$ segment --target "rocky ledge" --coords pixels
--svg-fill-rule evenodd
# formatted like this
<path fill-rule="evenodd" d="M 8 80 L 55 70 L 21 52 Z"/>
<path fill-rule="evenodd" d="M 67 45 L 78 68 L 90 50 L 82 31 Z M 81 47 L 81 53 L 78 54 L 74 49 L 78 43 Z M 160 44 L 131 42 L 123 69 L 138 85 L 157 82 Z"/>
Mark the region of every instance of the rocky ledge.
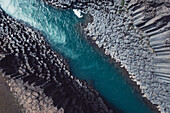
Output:
<path fill-rule="evenodd" d="M 71 1 L 63 0 L 42 0 L 48 4 L 58 8 L 73 8 L 80 9 L 84 12 L 89 14 L 93 17 L 93 21 L 87 25 L 84 29 L 85 34 L 87 34 L 88 38 L 95 44 L 105 52 L 105 54 L 116 60 L 117 62 L 121 63 L 121 66 L 126 68 L 130 75 L 130 78 L 137 83 L 140 87 L 142 95 L 148 99 L 151 103 L 156 105 L 158 109 L 162 112 L 169 113 L 170 111 L 170 61 L 170 0 L 107 0 L 103 1 L 97 0 L 69 0 Z"/>
<path fill-rule="evenodd" d="M 62 112 L 71 113 L 114 113 L 106 104 L 98 93 L 93 89 L 86 84 L 86 82 L 81 81 L 76 78 L 71 74 L 68 66 L 64 59 L 58 54 L 51 49 L 46 42 L 44 37 L 38 30 L 34 29 L 20 21 L 20 22 L 14 19 L 9 16 L 0 8 L 0 68 L 3 73 L 4 77 L 8 78 L 7 82 L 10 87 L 10 89 L 18 99 L 20 104 L 25 108 L 25 113 L 64 113 Z"/>

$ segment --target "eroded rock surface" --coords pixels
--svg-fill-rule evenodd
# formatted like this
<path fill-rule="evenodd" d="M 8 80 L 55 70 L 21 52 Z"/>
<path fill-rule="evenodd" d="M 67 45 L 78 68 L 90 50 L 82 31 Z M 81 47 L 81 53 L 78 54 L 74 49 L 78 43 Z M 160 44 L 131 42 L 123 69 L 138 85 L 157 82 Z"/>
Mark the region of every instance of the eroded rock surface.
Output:
<path fill-rule="evenodd" d="M 7 82 L 11 88 L 11 90 L 14 94 L 19 100 L 20 104 L 25 108 L 26 112 L 31 113 L 64 113 L 62 112 L 71 113 L 111 113 L 113 112 L 106 104 L 100 96 L 95 90 L 91 88 L 84 82 L 80 81 L 71 74 L 69 69 L 64 59 L 58 54 L 51 49 L 46 42 L 42 34 L 38 31 L 25 24 L 14 19 L 9 16 L 0 8 L 0 69 L 4 72 L 4 76 L 10 80 Z"/>
<path fill-rule="evenodd" d="M 132 80 L 136 81 L 142 90 L 143 96 L 148 98 L 152 103 L 158 105 L 159 110 L 163 112 L 170 113 L 170 97 L 169 99 L 170 91 L 170 38 L 169 40 L 170 32 L 170 1 L 168 0 L 117 0 L 112 1 L 88 0 L 42 0 L 46 3 L 55 7 L 60 8 L 75 8 L 80 9 L 84 12 L 89 14 L 93 16 L 93 22 L 88 24 L 84 31 L 87 35 L 98 47 L 103 49 L 106 55 L 108 55 L 112 58 L 121 63 L 123 67 L 125 67 L 131 75 Z M 23 51 L 23 49 L 7 49 L 4 51 L 10 51 L 8 50 L 16 51 L 17 54 Z M 3 58 L 8 55 L 6 52 L 2 51 L 0 57 Z M 8 32 L 8 28 L 3 27 L 3 23 L 1 29 Z M 50 80 L 47 73 L 43 79 L 46 78 Z M 2 41 L 6 43 L 5 40 L 9 40 L 9 38 L 6 38 Z M 21 67 L 26 67 L 29 71 L 29 66 L 23 66 Z M 15 44 L 23 42 L 19 41 Z M 13 47 L 11 45 L 6 48 Z M 14 55 L 17 57 L 20 55 Z M 13 69 L 12 65 L 10 69 Z M 23 46 L 27 46 L 27 44 Z M 20 72 L 22 73 L 22 69 Z"/>
<path fill-rule="evenodd" d="M 65 2 L 60 4 L 60 1 L 54 0 L 43 0 L 48 4 L 58 8 L 58 7 L 67 8 L 73 8 L 82 9 L 83 12 L 90 14 L 93 18 L 93 22 L 88 24 L 84 29 L 85 32 L 91 41 L 93 42 L 105 51 L 105 54 L 109 56 L 122 64 L 122 67 L 125 67 L 131 76 L 132 80 L 136 81 L 140 87 L 144 96 L 154 104 L 158 105 L 158 109 L 162 112 L 170 113 L 170 48 L 170 0 L 111 0 L 102 1 L 98 0 L 87 0 L 89 1 L 81 0 L 69 0 L 73 2 L 71 3 Z"/>

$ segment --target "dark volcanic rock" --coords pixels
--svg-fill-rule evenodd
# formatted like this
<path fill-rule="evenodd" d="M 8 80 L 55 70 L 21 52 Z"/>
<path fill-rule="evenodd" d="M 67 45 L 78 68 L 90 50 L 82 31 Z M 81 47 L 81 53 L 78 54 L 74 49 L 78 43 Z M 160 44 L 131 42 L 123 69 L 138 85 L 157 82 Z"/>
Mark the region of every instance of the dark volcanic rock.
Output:
<path fill-rule="evenodd" d="M 49 47 L 45 41 L 43 36 L 36 30 L 31 28 L 21 22 L 19 22 L 9 16 L 0 8 L 0 68 L 5 72 L 5 76 L 11 79 L 19 80 L 29 85 L 21 90 L 24 90 L 25 88 L 32 87 L 38 90 L 37 88 L 42 89 L 44 94 L 48 97 L 52 98 L 53 104 L 59 108 L 63 108 L 66 113 L 107 113 L 113 111 L 106 105 L 97 92 L 85 85 L 80 81 L 71 75 L 68 67 L 63 58 Z M 27 98 L 27 102 L 32 103 L 30 102 L 34 101 L 29 98 L 23 97 L 25 99 Z M 67 5 L 73 5 L 68 2 Z M 31 95 L 31 93 L 27 93 L 25 94 Z M 26 108 L 30 108 L 27 105 Z M 20 92 L 18 88 L 17 91 Z M 38 93 L 41 94 L 41 92 Z M 23 104 L 22 100 L 21 101 Z"/>

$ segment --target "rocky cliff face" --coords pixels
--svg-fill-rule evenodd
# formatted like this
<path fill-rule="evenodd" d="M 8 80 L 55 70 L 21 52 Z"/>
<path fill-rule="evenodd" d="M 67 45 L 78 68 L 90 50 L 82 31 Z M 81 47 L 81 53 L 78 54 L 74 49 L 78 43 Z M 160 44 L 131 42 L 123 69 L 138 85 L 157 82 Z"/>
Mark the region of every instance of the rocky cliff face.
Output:
<path fill-rule="evenodd" d="M 151 84 L 150 82 L 150 87 L 145 87 L 149 90 L 146 94 L 146 95 L 149 99 L 152 102 L 159 105 L 160 110 L 163 112 L 170 112 L 170 107 L 169 98 L 168 100 L 170 93 L 170 0 L 132 0 L 128 6 L 128 9 L 132 11 L 131 18 L 132 16 L 133 23 L 147 38 L 149 46 L 152 49 L 153 53 L 153 60 L 152 67 L 154 67 L 150 70 L 152 77 L 154 80 Z"/>
<path fill-rule="evenodd" d="M 170 75 L 170 72 L 168 66 L 170 66 L 169 62 L 170 54 L 169 50 L 170 50 L 170 6 L 170 1 L 166 0 L 165 1 L 161 0 L 155 0 L 157 1 L 149 0 L 141 0 L 135 1 L 135 0 L 130 3 L 128 8 L 133 11 L 131 15 L 133 19 L 134 25 L 144 33 L 148 38 L 149 43 L 155 54 L 154 58 L 154 62 L 155 68 L 153 71 L 154 74 L 160 83 L 161 82 L 170 83 L 169 79 Z M 137 4 L 139 5 L 134 5 Z"/>
<path fill-rule="evenodd" d="M 129 73 L 132 80 L 137 82 L 137 85 L 139 85 L 142 91 L 143 96 L 150 100 L 154 104 L 158 105 L 158 109 L 163 112 L 169 113 L 170 111 L 169 94 L 170 96 L 170 32 L 170 0 L 107 0 L 103 1 L 97 0 L 87 0 L 89 1 L 81 0 L 72 0 L 68 1 L 52 0 L 43 0 L 47 3 L 55 7 L 70 8 L 76 8 L 81 9 L 85 12 L 93 16 L 93 22 L 88 24 L 84 31 L 92 42 L 93 42 L 105 51 L 105 54 L 116 60 L 116 61 L 121 63 L 122 67 L 125 67 Z"/>
<path fill-rule="evenodd" d="M 46 42 L 43 35 L 38 31 L 25 24 L 14 19 L 9 16 L 0 8 L 0 68 L 4 73 L 5 77 L 9 78 L 8 83 L 11 88 L 11 90 L 18 99 L 20 103 L 27 110 L 24 112 L 33 113 L 64 113 L 62 112 L 71 113 L 111 113 L 113 112 L 104 102 L 100 96 L 95 90 L 91 88 L 84 82 L 80 81 L 71 74 L 67 65 L 64 59 L 58 54 L 51 49 Z"/>
<path fill-rule="evenodd" d="M 158 105 L 158 109 L 163 112 L 170 113 L 170 102 L 169 98 L 170 92 L 170 45 L 170 1 L 168 0 L 113 0 L 99 1 L 93 0 L 42 0 L 48 4 L 58 8 L 76 8 L 80 9 L 89 14 L 93 16 L 93 22 L 88 24 L 84 30 L 87 35 L 98 47 L 103 49 L 107 55 L 121 63 L 127 70 L 131 75 L 131 79 L 137 82 L 140 87 L 142 91 L 143 96 L 150 100 L 154 104 Z M 1 18 L 1 35 L 4 31 L 4 33 L 1 39 L 1 52 L 0 56 L 7 59 L 11 57 L 15 59 L 9 62 L 8 64 L 10 68 L 6 68 L 6 64 L 2 65 L 4 70 L 13 78 L 21 78 L 21 75 L 17 74 L 24 72 L 22 78 L 25 82 L 28 80 L 33 82 L 28 82 L 28 84 L 33 83 L 37 84 L 43 88 L 40 89 L 45 89 L 45 87 L 49 85 L 49 88 L 54 83 L 58 81 L 59 86 L 55 87 L 65 87 L 58 91 L 59 92 L 67 92 L 65 93 L 57 93 L 58 97 L 63 97 L 60 99 L 56 99 L 57 104 L 56 105 L 60 107 L 61 105 L 71 111 L 74 110 L 68 106 L 67 101 L 72 103 L 75 107 L 72 108 L 77 109 L 78 105 L 79 105 L 79 108 L 86 109 L 85 107 L 80 107 L 83 105 L 74 102 L 78 102 L 77 99 L 69 99 L 64 100 L 63 96 L 72 95 L 78 95 L 76 91 L 71 89 L 75 89 L 78 87 L 73 87 L 72 88 L 73 84 L 79 84 L 74 81 L 71 86 L 64 86 L 59 84 L 63 84 L 62 79 L 68 76 L 60 76 L 53 79 L 51 68 L 48 68 L 49 63 L 45 60 L 47 60 L 56 66 L 63 67 L 64 65 L 61 59 L 58 59 L 58 56 L 54 57 L 56 63 L 50 57 L 55 56 L 49 54 L 54 54 L 50 49 L 39 46 L 40 44 L 46 42 L 40 39 L 41 43 L 37 40 L 30 43 L 27 43 L 28 38 L 24 41 L 21 40 L 21 38 L 13 40 L 15 35 L 7 35 L 10 31 L 12 32 L 21 27 L 23 30 L 23 25 L 19 25 L 19 27 L 12 28 L 6 27 L 2 23 L 3 20 L 7 23 L 11 21 L 7 17 L 9 16 Z M 27 27 L 24 33 L 17 33 L 23 37 L 35 37 L 37 33 Z M 48 70 L 45 75 L 40 75 L 41 71 L 36 72 L 38 76 L 27 76 L 35 72 L 31 69 L 42 68 L 46 68 L 42 70 Z M 69 71 L 62 72 L 61 68 L 56 68 L 59 69 L 56 73 L 69 73 Z M 32 46 L 33 49 L 41 47 L 43 49 L 37 49 L 38 52 L 30 52 L 36 50 L 31 50 Z M 63 89 L 69 89 L 76 93 L 69 93 Z M 70 74 L 68 81 L 69 85 L 73 77 Z M 17 27 L 19 23 L 15 21 L 11 23 Z M 42 53 L 42 58 L 33 53 Z M 24 59 L 24 63 L 20 62 L 16 59 Z M 46 81 L 52 80 L 53 82 L 41 82 L 42 79 Z M 86 94 L 92 95 L 89 91 L 85 89 Z M 85 96 L 79 99 L 88 99 L 88 96 Z M 11 75 L 18 69 L 21 70 L 16 73 Z M 31 48 L 28 52 L 25 48 Z M 32 81 L 37 78 L 40 81 Z M 87 108 L 91 110 L 94 106 L 90 107 L 92 108 Z M 63 104 L 63 100 L 67 102 Z M 16 53 L 14 54 L 8 54 L 10 53 Z M 31 62 L 27 59 L 31 59 Z M 98 100 L 102 100 L 99 97 Z M 40 66 L 35 66 L 38 64 Z M 88 105 L 84 103 L 86 106 Z M 101 107 L 101 111 L 103 110 Z"/>

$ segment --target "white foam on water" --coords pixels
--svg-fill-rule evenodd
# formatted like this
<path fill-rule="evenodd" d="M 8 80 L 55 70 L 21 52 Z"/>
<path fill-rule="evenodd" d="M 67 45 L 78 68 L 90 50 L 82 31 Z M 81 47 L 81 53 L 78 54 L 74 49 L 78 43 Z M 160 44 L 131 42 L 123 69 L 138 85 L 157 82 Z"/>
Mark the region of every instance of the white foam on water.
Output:
<path fill-rule="evenodd" d="M 52 39 L 54 43 L 65 44 L 66 44 L 66 36 L 65 32 L 57 30 L 55 31 L 56 30 L 52 30 L 50 33 L 51 37 L 52 36 L 50 39 L 51 41 Z M 54 36 L 53 37 L 53 35 L 54 35 Z"/>
<path fill-rule="evenodd" d="M 77 9 L 73 9 L 74 14 L 79 18 L 82 18 L 83 16 L 81 10 Z"/>
<path fill-rule="evenodd" d="M 63 51 L 67 51 L 65 52 L 66 56 L 71 57 L 71 59 L 77 59 L 80 55 L 71 50 L 71 49 L 63 47 L 63 49 L 62 47 Z"/>
<path fill-rule="evenodd" d="M 16 5 L 17 5 L 17 3 L 15 4 L 15 1 L 16 0 L 11 1 L 13 0 L 0 0 L 0 4 L 2 9 L 8 12 L 10 12 L 10 14 L 14 14 L 15 13 L 17 9 Z M 15 5 L 15 6 L 14 7 L 14 3 Z"/>
<path fill-rule="evenodd" d="M 51 25 L 54 23 L 49 23 L 47 18 L 45 14 L 47 13 L 45 7 L 42 6 L 38 7 L 38 4 L 37 7 L 33 6 L 37 4 L 37 1 L 37 0 L 18 0 L 0 0 L 0 4 L 2 9 L 7 13 L 13 16 L 14 18 L 25 21 L 26 22 L 42 31 L 48 35 L 56 42 L 54 43 L 65 44 L 66 42 L 66 36 L 65 32 L 58 28 L 57 25 Z M 42 13 L 38 13 L 43 10 L 45 11 Z M 30 5 L 25 5 L 28 4 Z"/>

